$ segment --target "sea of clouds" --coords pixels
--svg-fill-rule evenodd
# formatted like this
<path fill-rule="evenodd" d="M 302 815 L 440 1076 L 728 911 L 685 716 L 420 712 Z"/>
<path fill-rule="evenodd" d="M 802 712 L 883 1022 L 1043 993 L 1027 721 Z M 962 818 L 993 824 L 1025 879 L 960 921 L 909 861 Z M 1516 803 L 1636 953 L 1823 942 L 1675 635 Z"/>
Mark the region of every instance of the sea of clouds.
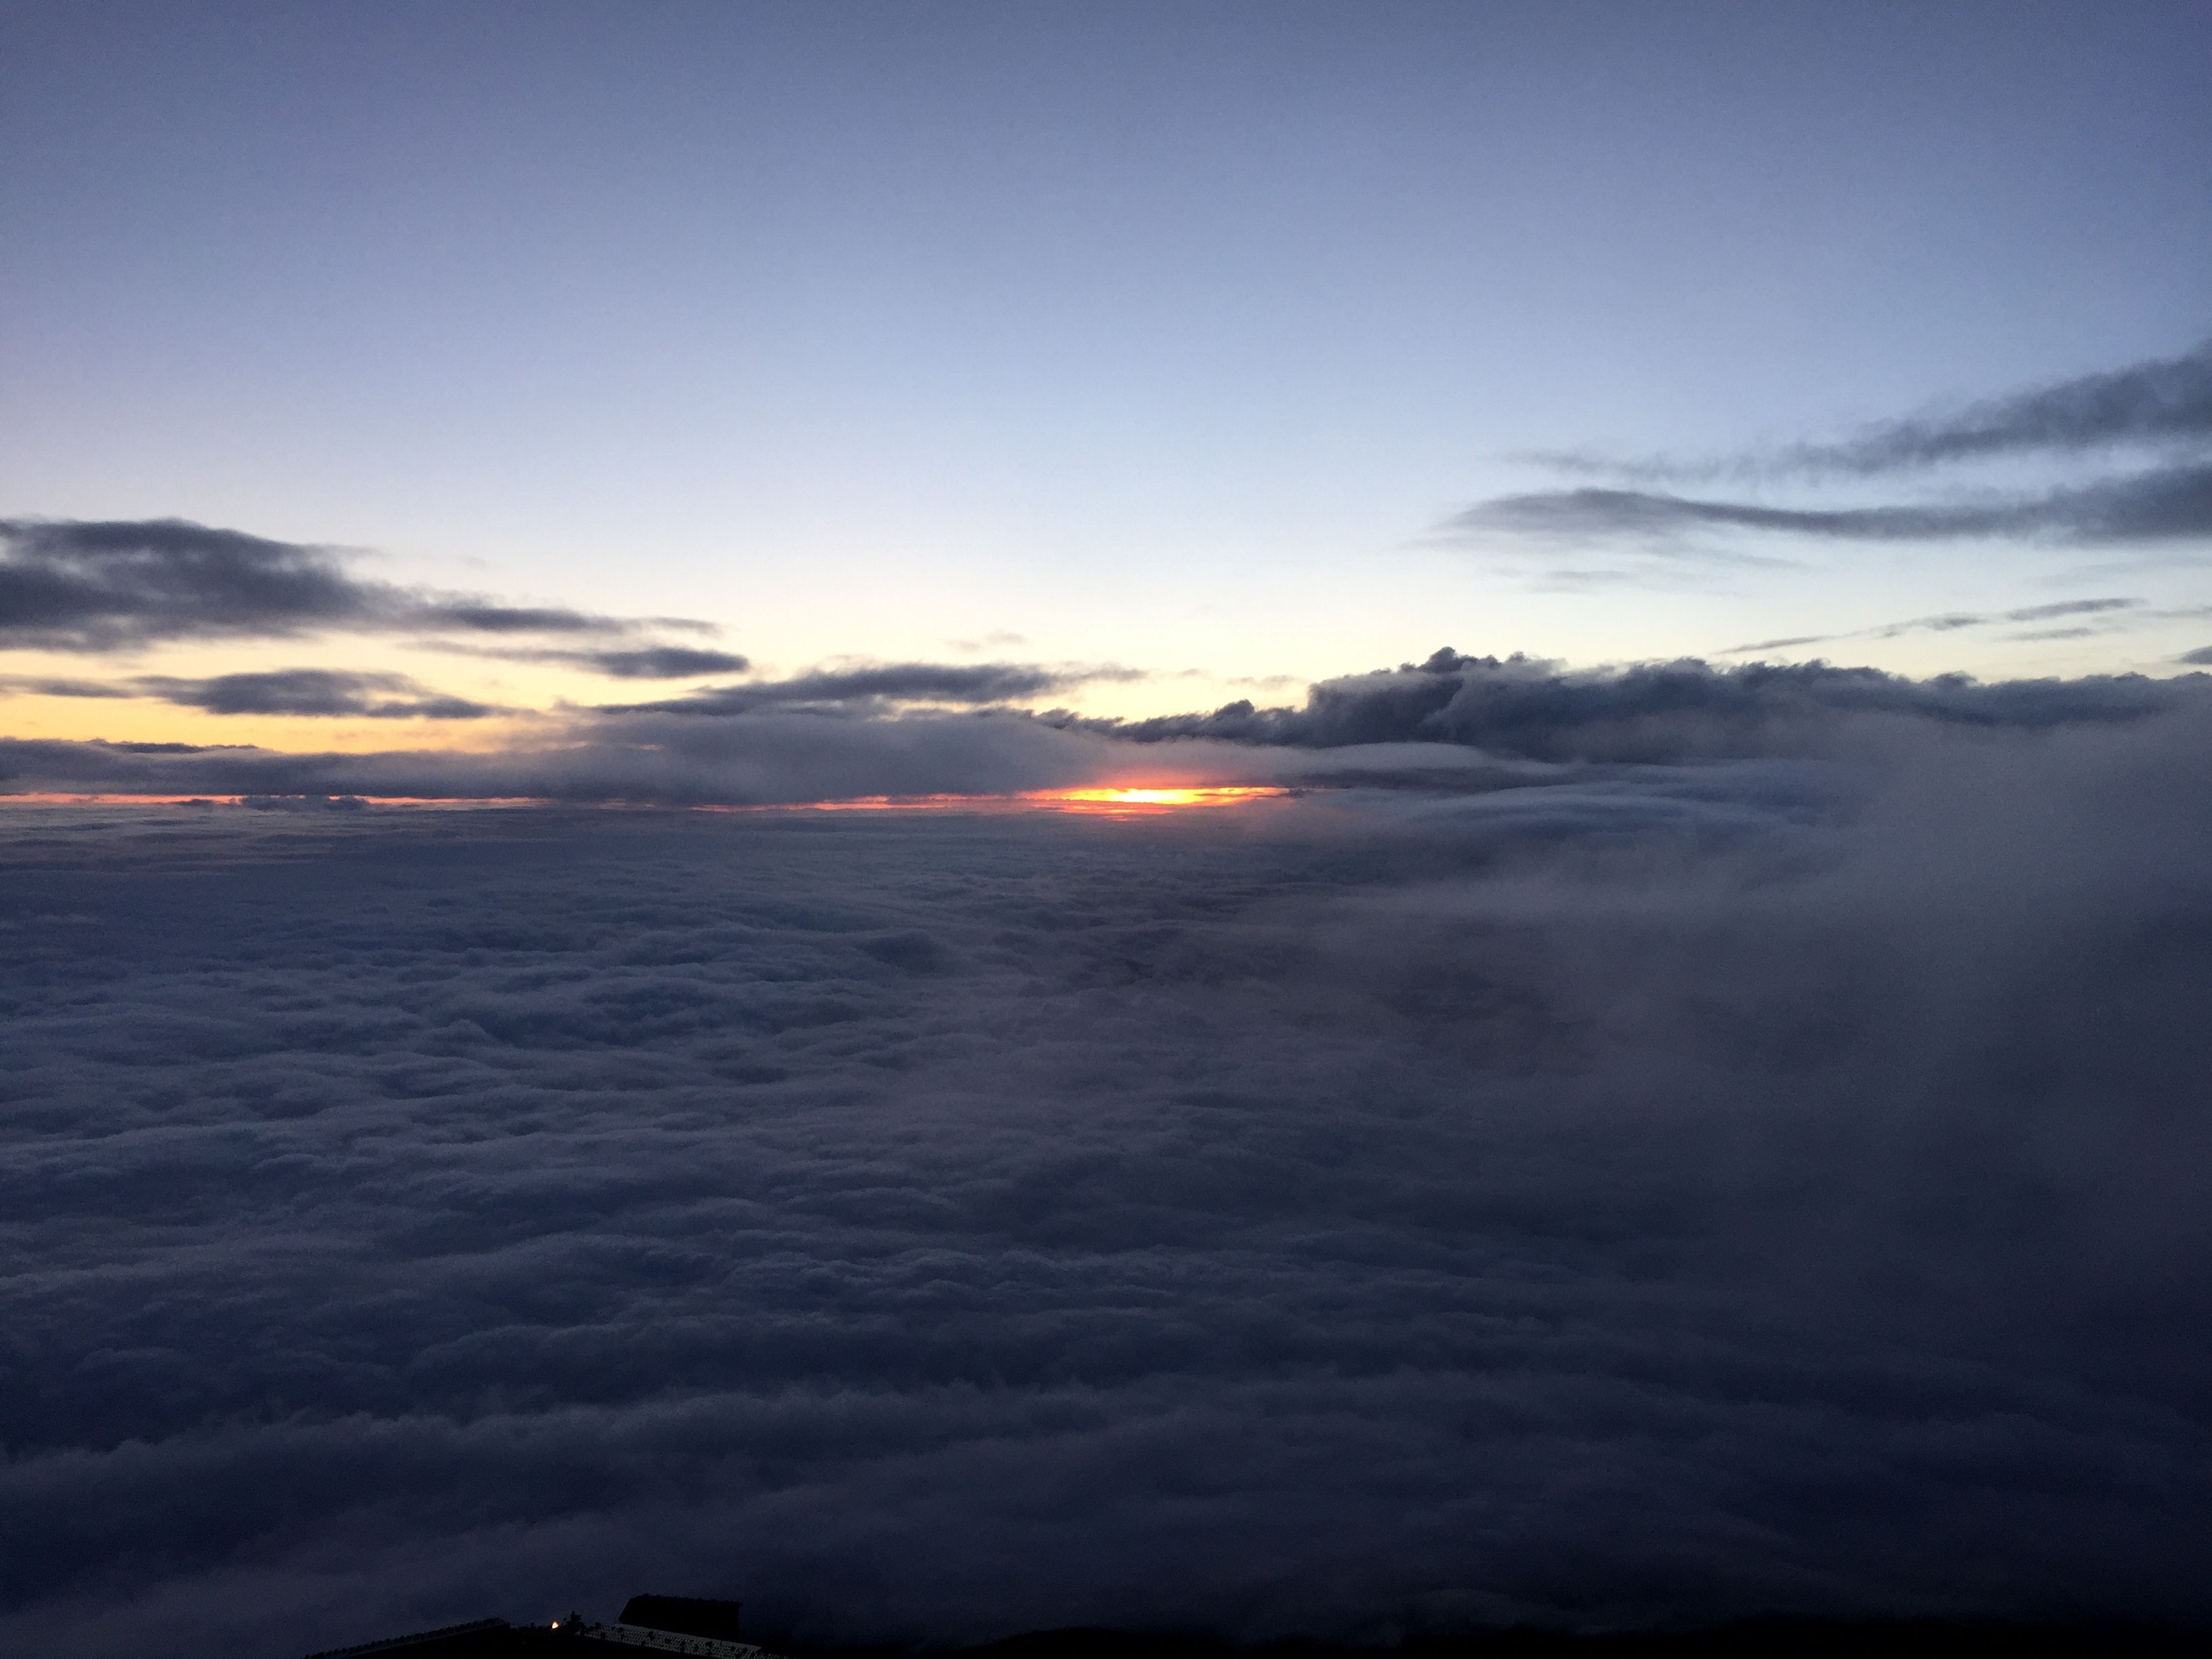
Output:
<path fill-rule="evenodd" d="M 1726 741 L 1646 743 L 1606 703 L 1602 744 L 1378 743 L 1248 749 L 1252 773 L 1311 786 L 1284 800 L 1127 821 L 1053 811 L 698 811 L 662 808 L 12 807 L 0 816 L 1 1650 L 137 1659 L 262 1659 L 473 1617 L 609 1616 L 635 1590 L 744 1595 L 759 1627 L 813 1641 L 968 1640 L 1070 1623 L 1359 1637 L 1517 1620 L 1590 1628 L 1779 1612 L 2212 1620 L 2211 1213 L 2212 772 L 2203 688 L 2139 682 L 2060 708 L 1977 719 L 1916 708 L 1692 714 Z M 1026 744 L 1132 744 L 1110 732 L 970 719 Z M 1427 666 L 1497 691 L 1498 665 Z"/>

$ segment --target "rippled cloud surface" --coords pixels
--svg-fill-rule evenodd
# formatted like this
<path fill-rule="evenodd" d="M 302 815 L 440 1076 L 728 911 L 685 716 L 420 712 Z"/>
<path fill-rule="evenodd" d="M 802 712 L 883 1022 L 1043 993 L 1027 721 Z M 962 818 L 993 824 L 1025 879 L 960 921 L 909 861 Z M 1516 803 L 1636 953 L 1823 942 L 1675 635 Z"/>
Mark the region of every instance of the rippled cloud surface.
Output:
<path fill-rule="evenodd" d="M 5 1227 L 3 1644 L 80 1655 L 283 1655 L 458 1619 L 611 1610 L 638 1588 L 746 1595 L 762 1622 L 819 1640 L 969 1639 L 1075 1622 L 1351 1637 L 1516 1620 L 1595 1627 L 1783 1611 L 2206 1620 L 2211 1259 L 2203 1033 L 2212 981 L 2204 720 L 2189 709 L 2116 729 L 1899 735 L 1853 755 L 1378 777 L 1272 803 L 1127 821 L 1051 813 L 18 807 L 1 819 Z"/>

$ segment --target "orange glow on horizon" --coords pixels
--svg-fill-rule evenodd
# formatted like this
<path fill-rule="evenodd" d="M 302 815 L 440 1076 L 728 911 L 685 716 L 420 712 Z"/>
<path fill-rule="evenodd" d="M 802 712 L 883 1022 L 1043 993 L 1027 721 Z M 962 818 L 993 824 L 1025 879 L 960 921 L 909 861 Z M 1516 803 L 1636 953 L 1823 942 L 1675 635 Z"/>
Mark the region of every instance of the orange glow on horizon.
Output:
<path fill-rule="evenodd" d="M 1066 810 L 1095 811 L 1156 811 L 1236 805 L 1256 799 L 1284 797 L 1288 792 L 1278 787 L 1111 787 L 1030 793 L 1020 799 Z"/>
<path fill-rule="evenodd" d="M 765 812 L 785 811 L 936 811 L 1004 812 L 1041 811 L 1126 817 L 1152 816 L 1192 808 L 1225 806 L 1287 796 L 1293 792 L 1280 787 L 1200 786 L 1093 787 L 992 795 L 943 794 L 860 797 L 807 802 L 738 805 L 705 805 L 694 810 L 710 811 Z"/>
<path fill-rule="evenodd" d="M 1001 812 L 1044 811 L 1112 816 L 1152 816 L 1191 808 L 1220 807 L 1289 796 L 1293 792 L 1280 787 L 1099 787 L 990 795 L 876 796 L 785 803 L 695 805 L 687 810 L 710 812 L 844 811 L 856 811 Z M 543 797 L 440 798 L 376 796 L 191 794 L 30 791 L 0 794 L 0 806 L 242 806 L 265 799 L 319 805 L 341 799 L 378 807 L 596 806 L 615 809 L 653 805 L 648 801 L 558 802 Z"/>
<path fill-rule="evenodd" d="M 238 806 L 262 799 L 322 803 L 343 799 L 375 806 L 471 807 L 542 805 L 554 804 L 545 798 L 528 797 L 494 798 L 460 798 L 280 793 L 271 794 L 159 794 L 91 792 L 25 792 L 0 794 L 0 807 L 19 805 L 56 806 L 137 806 L 178 805 Z"/>

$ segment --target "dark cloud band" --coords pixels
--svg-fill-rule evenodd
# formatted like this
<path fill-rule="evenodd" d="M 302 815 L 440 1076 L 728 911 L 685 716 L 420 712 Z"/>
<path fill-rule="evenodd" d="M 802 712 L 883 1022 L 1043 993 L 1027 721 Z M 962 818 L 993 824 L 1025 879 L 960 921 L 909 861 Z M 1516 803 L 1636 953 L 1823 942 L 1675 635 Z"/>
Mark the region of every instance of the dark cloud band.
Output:
<path fill-rule="evenodd" d="M 708 689 L 683 697 L 642 703 L 605 706 L 601 713 L 729 716 L 781 706 L 834 706 L 918 704 L 984 705 L 1023 701 L 1098 681 L 1128 681 L 1144 678 L 1142 672 L 1106 665 L 1073 668 L 1004 663 L 974 665 L 903 663 L 816 672 L 784 679 Z"/>
<path fill-rule="evenodd" d="M 1584 540 L 1638 536 L 1664 538 L 1699 530 L 1777 533 L 1832 540 L 1871 542 L 1993 538 L 2045 539 L 2084 545 L 2170 541 L 2212 536 L 2212 462 L 2160 468 L 2115 480 L 2027 497 L 1964 505 L 1893 505 L 1840 508 L 1794 508 L 1643 490 L 1589 488 L 1507 495 L 1469 507 L 1446 523 L 1446 533 L 1463 538 L 1504 534 Z"/>
<path fill-rule="evenodd" d="M 425 642 L 424 647 L 499 660 L 575 668 L 613 678 L 647 680 L 683 678 L 716 673 L 742 672 L 750 665 L 746 657 L 732 653 L 686 647 L 664 646 L 595 650 L 539 647 L 489 647 L 465 646 L 442 641 Z"/>
<path fill-rule="evenodd" d="M 1130 720 L 985 707 L 970 711 L 899 710 L 890 692 L 944 696 L 944 682 L 898 671 L 771 683 L 769 690 L 806 684 L 816 696 L 696 708 L 686 700 L 590 712 L 526 743 L 488 753 L 289 754 L 237 747 L 0 740 L 0 790 L 171 793 L 504 797 L 745 805 L 888 795 L 987 794 L 1068 787 L 1146 768 L 1237 781 L 1279 781 L 1398 766 L 1395 749 L 1417 744 L 1514 762 L 1605 765 L 1837 755 L 1883 725 L 1987 732 L 2126 726 L 2212 704 L 2212 678 L 2122 676 L 1982 684 L 1961 675 L 1923 679 L 1820 663 L 1718 667 L 1698 660 L 1577 671 L 1523 657 L 1469 657 L 1445 649 L 1420 664 L 1316 684 L 1300 707 L 1259 708 L 1243 700 L 1206 713 Z M 330 678 L 273 675 L 177 683 L 179 697 L 231 712 L 362 714 L 388 700 L 393 716 L 436 717 L 428 694 Z M 1034 682 L 988 677 L 954 684 L 977 697 Z M 818 701 L 825 680 L 858 701 Z"/>
<path fill-rule="evenodd" d="M 2212 537 L 2212 342 L 2176 359 L 2149 362 L 1972 404 L 1953 415 L 1880 422 L 1841 442 L 1792 445 L 1699 465 L 1657 459 L 1618 462 L 1570 453 L 1530 458 L 1559 469 L 1650 481 L 1793 475 L 1881 476 L 1945 464 L 2012 456 L 2088 454 L 2128 445 L 2156 445 L 2179 457 L 2144 470 L 2032 495 L 2015 490 L 1976 501 L 1886 503 L 1836 507 L 1794 507 L 1644 489 L 1588 488 L 1515 494 L 1476 504 L 1441 526 L 1445 537 L 1482 540 L 1500 536 L 1588 541 L 1643 538 L 1650 552 L 1690 532 L 1726 532 L 1861 542 L 2011 538 L 2087 545 L 2166 543 Z"/>
<path fill-rule="evenodd" d="M 705 627 L 678 619 L 629 620 L 559 608 L 517 607 L 469 596 L 437 593 L 361 579 L 330 549 L 283 542 L 175 520 L 84 522 L 0 520 L 0 647 L 86 652 L 111 651 L 174 640 L 294 636 L 319 631 L 418 631 L 489 634 L 623 635 L 648 625 Z"/>
<path fill-rule="evenodd" d="M 1842 443 L 1795 446 L 1775 453 L 1777 468 L 1872 473 L 2023 452 L 2064 453 L 2129 442 L 2212 440 L 2212 342 L 2176 358 L 2150 361 L 1973 404 L 1953 415 L 1881 423 Z"/>
<path fill-rule="evenodd" d="M 1984 730 L 2128 722 L 2203 701 L 2212 686 L 2200 676 L 2179 682 L 2130 676 L 1982 684 L 1960 674 L 1918 680 L 1869 668 L 1841 668 L 1821 663 L 1717 667 L 1698 660 L 1576 671 L 1525 657 L 1467 657 L 1445 648 L 1421 664 L 1316 684 L 1302 707 L 1261 708 L 1242 701 L 1206 714 L 1088 725 L 1140 743 L 1191 738 L 1310 748 L 1402 743 L 1454 744 L 1505 756 L 1553 760 L 1675 761 L 1691 757 L 1822 752 L 1856 721 L 1872 717 Z"/>
<path fill-rule="evenodd" d="M 18 676 L 0 678 L 0 688 L 13 693 L 68 698 L 108 700 L 148 697 L 214 714 L 392 719 L 468 720 L 509 710 L 436 692 L 399 673 L 295 668 L 195 678 L 145 674 L 117 683 Z"/>
<path fill-rule="evenodd" d="M 1613 459 L 1577 452 L 1539 453 L 1526 459 L 1565 470 L 1653 478 L 1803 473 L 1867 476 L 2009 455 L 2082 453 L 2127 444 L 2199 445 L 2212 438 L 2212 341 L 2178 357 L 2150 361 L 1975 402 L 1952 413 L 1874 422 L 1846 440 L 1791 444 L 1705 462 Z"/>
<path fill-rule="evenodd" d="M 294 669 L 259 672 L 244 672 L 197 679 L 143 675 L 131 682 L 142 694 L 215 714 L 394 719 L 471 720 L 501 712 L 492 706 L 437 693 L 401 674 Z"/>

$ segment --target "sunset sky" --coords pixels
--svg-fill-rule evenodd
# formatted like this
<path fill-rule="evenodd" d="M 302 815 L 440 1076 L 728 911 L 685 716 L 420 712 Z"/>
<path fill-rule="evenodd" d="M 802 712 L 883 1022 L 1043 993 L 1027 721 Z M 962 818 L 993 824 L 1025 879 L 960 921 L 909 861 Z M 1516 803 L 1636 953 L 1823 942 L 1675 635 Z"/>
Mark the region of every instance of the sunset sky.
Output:
<path fill-rule="evenodd" d="M 653 1595 L 734 1598 L 771 1650 L 866 1659 L 1101 1626 L 1405 1659 L 1425 1636 L 1701 1631 L 1770 1616 L 1855 1623 L 1836 1648 L 1894 1649 L 1899 1620 L 2020 1625 L 2003 1644 L 2212 1633 L 2212 4 L 2206 0 L 0 0 L 0 1652 L 58 1659 L 287 1659 L 493 1618 L 486 1655 L 573 1640 L 520 1628 Z"/>
<path fill-rule="evenodd" d="M 5 718 L 12 736 L 361 750 L 532 744 L 560 710 L 859 663 L 1023 663 L 1056 676 L 1011 703 L 1133 715 L 1298 701 L 1307 683 L 1456 649 L 1587 665 L 1669 659 L 1806 660 L 2000 678 L 2172 672 L 2211 639 L 2204 498 L 2146 528 L 2017 521 L 1874 530 L 1486 511 L 1499 498 L 1622 488 L 1788 510 L 2017 501 L 2203 461 L 2208 428 L 2212 107 L 2202 94 L 2212 30 L 2201 4 L 1538 6 L 300 6 L 11 5 L 0 67 L 0 516 L 15 525 L 180 520 L 342 559 L 359 580 L 665 624 L 622 636 L 723 654 L 659 682 L 611 681 L 552 636 L 240 622 L 88 643 L 11 629 Z M 2105 422 L 1874 465 L 1821 464 L 1794 450 L 2160 364 L 2166 426 Z M 179 702 L 175 683 L 299 669 L 405 677 L 369 688 L 375 720 Z"/>

